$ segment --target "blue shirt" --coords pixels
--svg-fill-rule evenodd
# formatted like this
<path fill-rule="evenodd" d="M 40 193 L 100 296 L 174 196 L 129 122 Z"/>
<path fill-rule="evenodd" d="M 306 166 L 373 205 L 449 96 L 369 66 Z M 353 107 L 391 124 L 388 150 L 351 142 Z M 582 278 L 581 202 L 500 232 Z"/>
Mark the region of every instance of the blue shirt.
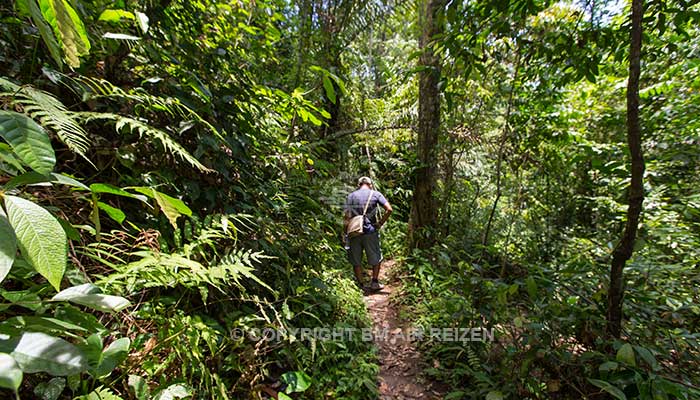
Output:
<path fill-rule="evenodd" d="M 367 188 L 361 188 L 349 194 L 347 197 L 345 205 L 345 211 L 348 211 L 351 218 L 355 216 L 362 215 L 364 207 L 367 202 L 370 192 L 372 196 L 365 215 L 363 226 L 363 233 L 372 233 L 376 231 L 375 225 L 378 221 L 377 215 L 378 205 L 383 206 L 387 205 L 387 201 L 383 195 L 378 191 Z"/>

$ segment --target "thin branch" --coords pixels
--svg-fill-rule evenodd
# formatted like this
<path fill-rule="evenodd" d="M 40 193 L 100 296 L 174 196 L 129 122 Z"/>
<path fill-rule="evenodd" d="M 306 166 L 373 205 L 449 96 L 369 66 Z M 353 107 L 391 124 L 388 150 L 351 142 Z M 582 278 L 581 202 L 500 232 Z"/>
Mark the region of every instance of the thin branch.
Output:
<path fill-rule="evenodd" d="M 375 132 L 387 130 L 406 129 L 410 129 L 415 131 L 415 127 L 410 125 L 392 125 L 388 126 L 372 127 L 353 129 L 339 131 L 332 135 L 323 139 L 317 141 L 311 144 L 321 144 L 327 142 L 336 140 L 343 137 L 360 133 L 369 132 Z"/>

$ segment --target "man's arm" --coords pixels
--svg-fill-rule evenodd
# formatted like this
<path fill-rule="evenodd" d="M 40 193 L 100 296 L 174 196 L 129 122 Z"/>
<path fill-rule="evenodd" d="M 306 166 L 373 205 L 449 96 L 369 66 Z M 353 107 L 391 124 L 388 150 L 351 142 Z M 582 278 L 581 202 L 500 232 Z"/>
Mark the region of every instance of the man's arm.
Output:
<path fill-rule="evenodd" d="M 393 210 L 389 202 L 387 200 L 383 206 L 385 212 L 377 225 L 377 228 L 381 228 L 388 219 L 391 214 Z"/>

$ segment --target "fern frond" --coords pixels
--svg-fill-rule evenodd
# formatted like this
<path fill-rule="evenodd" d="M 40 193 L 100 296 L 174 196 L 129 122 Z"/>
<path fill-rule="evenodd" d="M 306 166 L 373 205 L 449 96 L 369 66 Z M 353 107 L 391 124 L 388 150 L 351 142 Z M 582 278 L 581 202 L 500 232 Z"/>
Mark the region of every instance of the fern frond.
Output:
<path fill-rule="evenodd" d="M 124 287 L 130 292 L 144 288 L 159 287 L 173 287 L 180 285 L 190 288 L 202 283 L 202 279 L 195 279 L 199 272 L 207 268 L 200 263 L 186 258 L 178 254 L 159 253 L 147 250 L 132 252 L 133 257 L 141 257 L 138 261 L 115 267 L 117 271 L 101 281 L 104 284 L 109 286 Z"/>
<path fill-rule="evenodd" d="M 254 281 L 274 293 L 273 289 L 257 277 L 253 272 L 256 269 L 252 266 L 254 262 L 259 262 L 262 258 L 266 258 L 262 252 L 242 251 L 230 253 L 221 260 L 221 262 L 216 266 L 223 269 L 227 274 L 237 285 L 241 286 L 240 279 L 241 276 L 248 278 Z"/>
<path fill-rule="evenodd" d="M 20 86 L 6 79 L 0 77 L 0 88 L 4 91 L 0 92 L 0 96 L 9 98 L 10 104 L 21 107 L 24 113 L 38 122 L 44 127 L 49 129 L 56 133 L 59 138 L 68 148 L 84 157 L 90 143 L 88 135 L 73 117 L 72 113 L 57 99 L 47 92 L 28 86 Z"/>
<path fill-rule="evenodd" d="M 196 112 L 176 98 L 164 98 L 147 93 L 144 89 L 140 88 L 133 89 L 128 91 L 116 86 L 105 80 L 83 76 L 73 77 L 61 75 L 72 84 L 68 86 L 82 96 L 83 100 L 105 98 L 112 98 L 130 100 L 145 106 L 146 109 L 157 112 L 163 112 L 173 118 L 178 117 L 183 119 L 196 121 L 202 124 L 217 137 L 222 140 L 224 139 L 218 130 Z"/>
<path fill-rule="evenodd" d="M 205 302 L 209 285 L 223 292 L 232 285 L 245 292 L 246 288 L 245 279 L 249 279 L 274 293 L 272 288 L 255 275 L 257 265 L 270 256 L 250 250 L 228 250 L 227 245 L 233 237 L 233 233 L 223 226 L 219 220 L 214 218 L 203 226 L 197 238 L 184 246 L 181 250 L 169 254 L 146 248 L 139 248 L 126 254 L 123 249 L 103 242 L 91 244 L 80 249 L 81 253 L 99 262 L 110 265 L 114 272 L 102 278 L 100 283 L 118 292 L 132 293 L 142 289 L 158 287 L 174 287 L 179 286 L 200 291 Z M 227 215 L 234 221 L 243 220 L 250 216 L 244 214 L 238 215 Z M 137 261 L 118 264 L 125 259 Z"/>
<path fill-rule="evenodd" d="M 192 289 L 200 289 L 203 284 L 208 284 L 222 292 L 228 284 L 232 283 L 241 289 L 245 289 L 241 278 L 249 278 L 272 292 L 274 290 L 254 274 L 255 268 L 253 264 L 266 257 L 260 252 L 245 251 L 233 252 L 224 257 L 220 262 L 206 265 L 186 257 L 180 253 L 171 254 L 154 252 L 149 250 L 141 250 L 131 254 L 135 257 L 141 257 L 138 261 L 123 265 L 113 267 L 116 271 L 99 282 L 108 287 L 120 287 L 131 293 L 144 288 L 181 286 Z"/>
<path fill-rule="evenodd" d="M 136 131 L 140 137 L 148 137 L 159 141 L 166 151 L 188 163 L 202 172 L 212 172 L 212 170 L 206 167 L 200 162 L 181 145 L 165 132 L 136 119 L 111 113 L 85 112 L 78 112 L 73 114 L 79 119 L 88 122 L 96 120 L 103 120 L 112 121 L 115 125 L 116 130 L 120 132 L 125 128 L 131 132 Z"/>
<path fill-rule="evenodd" d="M 208 254 L 218 255 L 218 246 L 217 239 L 225 239 L 229 236 L 224 232 L 218 229 L 207 228 L 201 231 L 196 239 L 191 242 L 184 245 L 182 252 L 185 256 L 190 257 L 194 255 L 198 255 L 206 259 Z"/>

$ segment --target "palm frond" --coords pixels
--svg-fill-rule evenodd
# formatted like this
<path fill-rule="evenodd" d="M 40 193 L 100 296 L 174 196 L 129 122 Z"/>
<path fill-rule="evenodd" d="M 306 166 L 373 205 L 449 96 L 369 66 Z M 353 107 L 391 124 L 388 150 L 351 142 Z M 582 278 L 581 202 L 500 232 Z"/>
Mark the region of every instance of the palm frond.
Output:
<path fill-rule="evenodd" d="M 37 121 L 40 125 L 53 131 L 68 148 L 84 157 L 90 143 L 88 135 L 74 118 L 72 113 L 57 99 L 49 93 L 26 85 L 20 86 L 0 76 L 0 97 L 8 97 L 10 105 L 19 106 L 26 115 Z"/>
<path fill-rule="evenodd" d="M 112 121 L 115 125 L 116 130 L 120 133 L 123 129 L 127 129 L 131 132 L 136 131 L 140 137 L 148 137 L 159 141 L 166 151 L 188 163 L 202 172 L 211 172 L 213 171 L 205 166 L 167 133 L 161 130 L 134 118 L 122 116 L 117 114 L 110 113 L 88 112 L 77 112 L 73 114 L 79 119 L 85 122 L 97 120 L 103 120 Z"/>

